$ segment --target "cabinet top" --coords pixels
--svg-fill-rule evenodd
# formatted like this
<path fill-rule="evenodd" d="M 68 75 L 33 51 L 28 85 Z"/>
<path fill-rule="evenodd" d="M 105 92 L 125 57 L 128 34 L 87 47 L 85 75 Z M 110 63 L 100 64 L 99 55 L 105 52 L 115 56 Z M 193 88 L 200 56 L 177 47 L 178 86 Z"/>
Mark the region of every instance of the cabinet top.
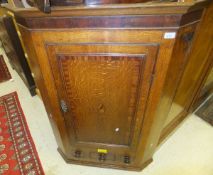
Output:
<path fill-rule="evenodd" d="M 72 29 L 76 28 L 99 29 L 105 28 L 112 29 L 176 29 L 180 27 L 200 20 L 204 9 L 212 0 L 200 0 L 194 1 L 187 2 L 173 2 L 145 3 L 123 4 L 98 5 L 92 6 L 79 5 L 77 6 L 55 6 L 51 7 L 51 13 L 44 13 L 36 8 L 25 9 L 17 8 L 12 8 L 6 4 L 5 7 L 6 9 L 15 16 L 17 23 L 28 28 L 35 30 L 48 29 Z"/>
<path fill-rule="evenodd" d="M 151 0 L 153 1 L 147 0 L 134 0 L 140 2 L 145 2 L 143 3 L 116 4 L 96 5 L 84 5 L 82 4 L 70 6 L 71 5 L 65 6 L 51 6 L 51 13 L 44 13 L 40 11 L 35 7 L 29 8 L 18 8 L 12 7 L 7 4 L 1 5 L 8 10 L 20 16 L 27 17 L 42 17 L 49 16 L 47 17 L 54 16 L 99 16 L 130 15 L 139 15 L 156 14 L 154 15 L 163 14 L 184 14 L 188 12 L 203 8 L 209 4 L 212 0 Z"/>

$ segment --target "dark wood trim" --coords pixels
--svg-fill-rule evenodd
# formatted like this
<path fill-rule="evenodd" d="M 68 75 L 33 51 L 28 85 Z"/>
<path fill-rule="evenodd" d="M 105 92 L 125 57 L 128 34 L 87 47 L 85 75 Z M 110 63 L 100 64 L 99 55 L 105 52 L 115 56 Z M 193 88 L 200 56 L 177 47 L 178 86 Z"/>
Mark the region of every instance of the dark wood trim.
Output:
<path fill-rule="evenodd" d="M 167 15 L 140 15 L 134 16 L 136 15 L 126 16 L 93 16 L 81 17 L 83 16 L 75 17 L 41 17 L 27 18 L 20 16 L 16 16 L 16 21 L 23 26 L 33 29 L 47 29 L 52 28 L 50 29 L 69 28 L 96 28 L 94 29 L 101 28 L 169 28 L 173 27 L 177 28 L 177 27 L 185 25 L 192 22 L 200 20 L 203 10 L 199 10 L 190 13 L 183 16 L 175 14 Z"/>
<path fill-rule="evenodd" d="M 185 24 L 191 23 L 195 21 L 197 21 L 201 19 L 203 13 L 203 9 L 195 11 L 194 11 L 183 15 L 180 23 L 180 26 L 187 25 Z"/>
<path fill-rule="evenodd" d="M 22 25 L 29 28 L 34 29 L 45 29 L 52 28 L 50 29 L 56 28 L 54 29 L 65 28 L 96 28 L 94 29 L 101 28 L 149 28 L 170 27 L 178 27 L 181 16 L 177 15 L 168 15 L 160 16 L 151 15 L 147 16 L 101 16 L 97 17 L 92 16 L 84 17 L 60 17 L 32 18 L 25 18 L 18 16 L 16 18 L 17 22 Z"/>

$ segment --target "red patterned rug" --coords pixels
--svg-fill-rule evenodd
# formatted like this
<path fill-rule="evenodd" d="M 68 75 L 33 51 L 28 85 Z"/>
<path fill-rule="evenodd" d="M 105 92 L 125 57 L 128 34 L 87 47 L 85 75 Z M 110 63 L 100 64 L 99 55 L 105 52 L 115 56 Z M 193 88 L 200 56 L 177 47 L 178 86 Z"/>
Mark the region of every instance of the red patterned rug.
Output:
<path fill-rule="evenodd" d="M 16 92 L 0 97 L 0 175 L 44 175 L 44 174 L 37 152 L 30 133 L 27 125 L 26 120 L 19 102 L 18 97 Z"/>
<path fill-rule="evenodd" d="M 0 82 L 3 82 L 7 80 L 11 79 L 11 75 L 7 67 L 3 57 L 4 56 L 0 55 Z"/>

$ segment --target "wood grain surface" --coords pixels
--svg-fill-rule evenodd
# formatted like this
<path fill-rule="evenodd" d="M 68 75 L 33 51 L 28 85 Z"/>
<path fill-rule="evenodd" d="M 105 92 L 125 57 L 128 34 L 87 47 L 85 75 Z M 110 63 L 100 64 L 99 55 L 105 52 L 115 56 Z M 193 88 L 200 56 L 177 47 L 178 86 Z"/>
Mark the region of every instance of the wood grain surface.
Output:
<path fill-rule="evenodd" d="M 79 55 L 74 56 L 64 55 L 60 55 L 58 56 L 60 71 L 67 94 L 70 106 L 70 112 L 73 118 L 76 136 L 78 141 L 85 142 L 92 142 L 125 145 L 129 145 L 131 137 L 131 125 L 134 121 L 136 107 L 141 78 L 141 73 L 143 68 L 144 60 L 143 56 L 137 58 L 133 56 L 127 56 L 87 55 L 83 56 Z"/>
<path fill-rule="evenodd" d="M 184 99 L 185 108 L 190 101 L 188 97 L 194 95 L 187 90 L 193 90 L 188 84 L 198 87 L 198 78 L 193 83 L 189 76 L 191 71 L 199 66 L 199 72 L 206 68 L 201 60 L 196 60 L 191 54 L 191 49 L 199 55 L 206 57 L 198 52 L 194 45 L 197 35 L 192 33 L 199 31 L 199 22 L 203 14 L 203 10 L 209 1 L 190 2 L 176 3 L 143 4 L 121 5 L 111 5 L 91 7 L 54 7 L 52 13 L 48 15 L 34 10 L 30 12 L 17 10 L 15 15 L 24 38 L 25 44 L 32 42 L 32 48 L 28 47 L 27 52 L 31 57 L 37 83 L 46 107 L 60 151 L 65 160 L 79 164 L 138 170 L 142 168 L 150 162 L 158 144 L 166 119 L 171 108 L 178 101 Z M 185 117 L 188 112 L 181 109 L 173 119 L 177 121 Z M 169 34 L 175 37 L 166 38 Z M 196 72 L 195 77 L 202 75 Z"/>

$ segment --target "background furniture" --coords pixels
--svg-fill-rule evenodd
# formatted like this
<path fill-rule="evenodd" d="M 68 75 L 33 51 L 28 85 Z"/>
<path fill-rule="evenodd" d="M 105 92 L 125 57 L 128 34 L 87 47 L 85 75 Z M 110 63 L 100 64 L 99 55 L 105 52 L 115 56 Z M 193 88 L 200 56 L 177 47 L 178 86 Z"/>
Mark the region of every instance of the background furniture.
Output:
<path fill-rule="evenodd" d="M 186 3 L 160 2 L 129 4 L 103 5 L 91 7 L 87 6 L 69 7 L 55 7 L 50 14 L 45 14 L 35 9 L 27 10 L 13 10 L 27 56 L 30 62 L 30 66 L 35 76 L 36 84 L 40 91 L 59 147 L 59 151 L 67 162 L 88 165 L 117 168 L 132 170 L 140 170 L 152 161 L 152 157 L 158 144 L 162 142 L 187 115 L 191 106 L 202 83 L 202 79 L 206 79 L 208 67 L 212 60 L 210 53 L 212 45 L 212 4 L 207 0 L 197 2 L 192 0 Z M 36 1 L 38 7 L 46 12 L 51 11 L 50 3 L 47 7 L 44 1 Z"/>
<path fill-rule="evenodd" d="M 22 1 L 20 0 L 7 0 L 9 4 L 13 7 L 18 7 L 23 8 L 24 7 Z"/>
<path fill-rule="evenodd" d="M 22 47 L 19 39 L 18 34 L 15 27 L 12 17 L 6 15 L 0 18 L 0 37 L 2 44 L 3 47 L 7 56 L 8 56 L 10 63 L 13 69 L 17 70 L 16 71 L 22 79 L 29 90 L 32 96 L 36 94 L 35 90 L 36 88 L 34 80 L 32 76 L 31 71 L 28 64 Z"/>
<path fill-rule="evenodd" d="M 0 0 L 0 4 L 4 3 L 8 3 L 8 1 L 6 0 Z"/>
<path fill-rule="evenodd" d="M 40 10 L 46 13 L 48 13 L 52 10 L 51 9 L 50 7 L 57 6 L 67 6 L 84 5 L 94 5 L 107 4 L 111 4 L 128 3 L 139 3 L 153 1 L 160 1 L 158 0 L 44 0 L 27 0 L 28 3 L 33 6 L 37 6 Z M 174 0 L 177 1 L 179 0 Z"/>

